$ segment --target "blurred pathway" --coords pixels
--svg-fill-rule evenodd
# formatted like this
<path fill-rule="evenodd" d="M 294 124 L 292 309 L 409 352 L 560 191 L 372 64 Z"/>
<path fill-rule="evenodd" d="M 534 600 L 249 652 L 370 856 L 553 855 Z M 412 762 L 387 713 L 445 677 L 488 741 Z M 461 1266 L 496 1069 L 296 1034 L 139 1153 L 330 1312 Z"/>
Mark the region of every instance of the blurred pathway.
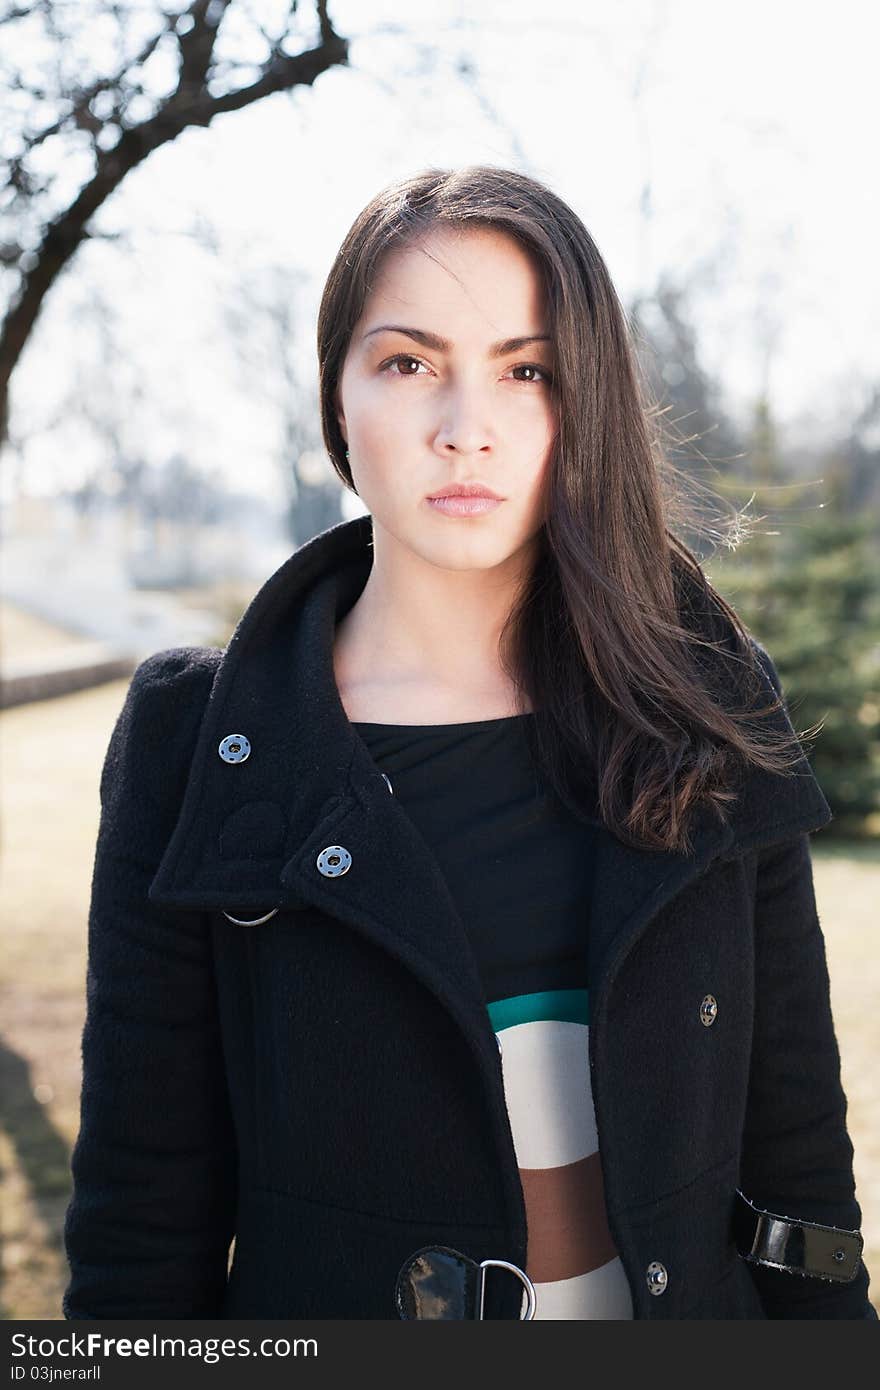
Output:
<path fill-rule="evenodd" d="M 214 613 L 184 604 L 173 591 L 132 589 L 122 569 L 117 549 L 97 544 L 91 547 L 60 546 L 55 538 L 4 539 L 0 581 L 0 599 L 19 610 L 82 639 L 98 641 L 115 654 L 139 660 L 153 652 L 173 646 L 209 643 L 218 621 Z"/>

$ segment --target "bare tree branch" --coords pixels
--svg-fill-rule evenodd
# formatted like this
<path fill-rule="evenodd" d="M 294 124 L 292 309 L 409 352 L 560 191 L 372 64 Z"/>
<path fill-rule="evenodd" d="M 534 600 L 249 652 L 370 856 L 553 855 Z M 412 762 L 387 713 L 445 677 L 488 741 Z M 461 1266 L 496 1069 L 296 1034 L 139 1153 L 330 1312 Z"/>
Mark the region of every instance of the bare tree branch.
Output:
<path fill-rule="evenodd" d="M 177 14 L 155 4 L 122 6 L 105 0 L 71 5 L 59 0 L 37 0 L 32 6 L 12 5 L 0 12 L 5 35 L 0 62 L 0 126 L 9 133 L 4 142 L 5 175 L 0 167 L 0 285 L 6 290 L 6 312 L 0 330 L 0 445 L 8 435 L 8 386 L 49 290 L 89 233 L 88 223 L 129 173 L 153 153 L 192 126 L 208 127 L 216 115 L 242 109 L 270 95 L 312 83 L 329 68 L 348 64 L 348 41 L 335 31 L 326 0 L 314 0 L 319 42 L 305 49 L 295 25 L 299 10 L 298 0 L 290 0 L 277 32 L 270 32 L 245 0 L 196 0 Z M 93 66 L 91 42 L 99 32 L 105 52 L 107 19 L 116 24 L 117 61 L 113 70 L 80 77 Z M 57 170 L 70 158 L 84 164 L 84 154 L 91 165 L 76 195 L 59 206 Z M 260 63 L 233 48 L 243 31 L 264 50 Z M 226 16 L 235 16 L 235 40 L 222 34 Z M 167 68 L 176 61 L 176 81 L 167 82 Z M 250 80 L 236 86 L 236 74 L 245 70 Z M 43 152 L 52 151 L 54 171 Z"/>

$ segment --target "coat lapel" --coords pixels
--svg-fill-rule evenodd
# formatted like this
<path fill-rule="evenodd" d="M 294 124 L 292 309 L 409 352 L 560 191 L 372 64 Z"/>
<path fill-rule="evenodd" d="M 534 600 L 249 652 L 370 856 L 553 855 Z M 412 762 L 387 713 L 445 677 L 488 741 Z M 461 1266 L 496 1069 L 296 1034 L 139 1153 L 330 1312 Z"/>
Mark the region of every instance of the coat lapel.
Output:
<path fill-rule="evenodd" d="M 363 589 L 372 563 L 372 518 L 364 516 L 328 529 L 296 551 L 255 596 L 221 657 L 198 738 L 179 818 L 149 891 L 150 900 L 167 906 L 224 910 L 238 917 L 259 916 L 271 907 L 296 909 L 309 903 L 337 917 L 404 961 L 442 1000 L 481 1051 L 491 1041 L 478 972 L 464 926 L 433 853 L 387 785 L 342 707 L 333 671 L 333 630 Z M 599 826 L 589 921 L 589 977 L 597 997 L 655 914 L 720 855 L 732 855 L 824 826 L 832 815 L 805 757 L 793 777 L 749 772 L 728 826 L 704 811 L 696 817 L 689 856 L 631 847 Z M 337 878 L 324 876 L 317 865 L 321 850 L 340 845 L 352 856 L 349 870 Z M 227 734 L 246 734 L 252 748 L 246 762 L 224 762 L 217 749 Z"/>
<path fill-rule="evenodd" d="M 699 876 L 733 839 L 732 828 L 720 829 L 704 823 L 693 837 L 693 854 L 689 856 L 648 851 L 624 843 L 603 826 L 598 829 L 595 849 L 593 889 L 589 910 L 588 969 L 593 1007 L 597 1008 L 601 993 L 616 971 L 617 965 L 656 913 L 691 881 Z"/>
<path fill-rule="evenodd" d="M 391 791 L 347 717 L 335 681 L 332 655 L 334 625 L 361 592 L 371 566 L 371 518 L 365 517 L 336 526 L 306 544 L 264 586 L 241 619 L 218 666 L 197 741 L 178 822 L 149 889 L 150 901 L 169 907 L 222 910 L 240 918 L 257 917 L 271 907 L 298 909 L 310 904 L 342 920 L 403 960 L 442 1000 L 481 1049 L 487 1042 L 481 984 L 463 924 L 433 853 Z M 352 856 L 349 870 L 337 879 L 323 875 L 317 864 L 322 850 L 340 845 Z M 219 756 L 219 745 L 228 734 L 245 734 L 251 747 L 246 762 L 228 763 Z"/>
<path fill-rule="evenodd" d="M 715 859 L 736 857 L 826 826 L 833 815 L 804 754 L 795 769 L 783 776 L 751 767 L 740 783 L 739 798 L 725 825 L 706 806 L 698 807 L 692 823 L 690 853 L 659 852 L 628 845 L 603 826 L 599 827 L 595 859 L 595 873 L 589 920 L 589 977 L 596 1008 L 623 960 L 652 919 L 671 900 L 708 869 Z M 785 711 L 778 711 L 766 722 L 777 728 L 793 729 Z M 768 700 L 775 694 L 768 682 Z"/>

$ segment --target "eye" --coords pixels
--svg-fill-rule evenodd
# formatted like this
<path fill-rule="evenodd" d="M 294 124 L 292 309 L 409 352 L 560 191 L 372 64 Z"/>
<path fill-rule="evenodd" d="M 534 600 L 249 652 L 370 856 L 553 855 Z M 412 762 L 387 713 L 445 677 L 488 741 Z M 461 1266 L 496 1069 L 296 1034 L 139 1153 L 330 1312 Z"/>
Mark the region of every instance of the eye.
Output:
<path fill-rule="evenodd" d="M 396 354 L 380 366 L 379 371 L 403 377 L 413 377 L 419 374 L 417 370 L 413 371 L 390 370 L 403 363 L 415 364 L 416 368 L 427 365 L 420 359 L 410 354 Z M 552 384 L 553 378 L 549 370 L 535 363 L 517 364 L 511 371 L 538 373 L 537 378 L 517 378 L 521 383 L 529 385 Z"/>
<path fill-rule="evenodd" d="M 397 354 L 386 362 L 380 367 L 380 371 L 388 372 L 390 368 L 399 363 L 414 363 L 417 365 L 426 365 L 419 359 L 409 354 Z M 410 371 L 396 371 L 389 374 L 404 376 L 414 376 L 418 373 Z"/>
<path fill-rule="evenodd" d="M 552 376 L 548 370 L 536 364 L 524 363 L 526 364 L 519 364 L 512 369 L 514 371 L 522 371 L 537 372 L 546 384 L 551 384 L 553 379 Z M 523 384 L 540 384 L 540 382 L 527 381 Z"/>

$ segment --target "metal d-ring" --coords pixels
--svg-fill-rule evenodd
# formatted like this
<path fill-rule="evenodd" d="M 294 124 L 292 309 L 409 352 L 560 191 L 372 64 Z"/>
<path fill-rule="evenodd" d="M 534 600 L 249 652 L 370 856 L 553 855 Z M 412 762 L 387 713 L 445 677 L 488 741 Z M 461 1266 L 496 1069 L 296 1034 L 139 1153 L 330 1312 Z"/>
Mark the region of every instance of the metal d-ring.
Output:
<path fill-rule="evenodd" d="M 526 1312 L 520 1316 L 520 1320 L 533 1320 L 536 1307 L 536 1291 L 532 1282 L 527 1275 L 515 1264 L 499 1259 L 486 1259 L 481 1261 L 479 1267 L 481 1271 L 480 1286 L 479 1320 L 484 1320 L 484 1305 L 485 1275 L 483 1271 L 489 1266 L 495 1266 L 505 1268 L 518 1276 L 525 1287 L 528 1299 Z"/>
<path fill-rule="evenodd" d="M 234 917 L 224 910 L 221 910 L 223 915 L 231 922 L 236 925 L 247 926 L 251 926 L 260 925 L 270 920 L 280 909 L 274 908 L 264 915 L 255 919 L 239 919 Z"/>

